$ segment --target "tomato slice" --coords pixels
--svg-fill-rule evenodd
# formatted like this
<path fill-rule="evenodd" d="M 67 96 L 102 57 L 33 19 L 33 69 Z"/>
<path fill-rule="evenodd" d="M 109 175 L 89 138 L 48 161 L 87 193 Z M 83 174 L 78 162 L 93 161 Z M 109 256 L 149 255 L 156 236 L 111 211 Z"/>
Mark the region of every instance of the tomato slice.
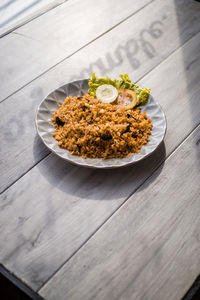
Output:
<path fill-rule="evenodd" d="M 137 105 L 138 99 L 137 95 L 134 91 L 127 89 L 120 89 L 118 92 L 117 104 L 122 106 L 126 108 L 127 109 L 131 109 Z"/>

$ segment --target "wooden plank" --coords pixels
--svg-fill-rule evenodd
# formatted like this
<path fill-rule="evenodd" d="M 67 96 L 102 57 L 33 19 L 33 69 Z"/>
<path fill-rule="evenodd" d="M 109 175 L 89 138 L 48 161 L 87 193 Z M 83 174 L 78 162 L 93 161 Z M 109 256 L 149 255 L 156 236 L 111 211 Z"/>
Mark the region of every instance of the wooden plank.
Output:
<path fill-rule="evenodd" d="M 130 0 L 126 0 L 122 2 L 120 0 L 112 1 L 103 0 L 98 2 L 98 6 L 91 0 L 79 1 L 81 0 L 75 0 L 66 2 L 18 29 L 14 32 L 6 36 L 0 40 L 0 58 L 1 64 L 0 73 L 1 83 L 0 100 L 4 99 L 47 70 L 103 33 L 122 21 L 126 18 L 151 1 L 152 0 L 137 0 L 133 2 Z"/>
<path fill-rule="evenodd" d="M 166 111 L 168 123 L 168 131 L 174 133 L 167 136 L 165 147 L 163 145 L 150 157 L 136 165 L 116 170 L 92 170 L 72 166 L 52 154 L 45 159 L 2 194 L 0 203 L 1 207 L 0 214 L 0 255 L 2 263 L 35 290 L 39 288 L 51 275 L 85 243 L 88 239 L 120 206 L 152 173 L 165 158 L 165 150 L 167 156 L 188 135 L 199 122 L 200 106 L 198 99 L 195 95 L 199 95 L 199 73 L 198 64 L 191 62 L 199 57 L 199 35 L 195 35 L 183 48 L 176 51 L 166 60 L 151 72 L 148 76 L 148 83 L 152 77 L 152 82 L 168 73 L 168 79 L 165 84 L 165 89 L 171 88 L 170 98 L 167 93 L 163 93 L 163 97 L 158 99 L 162 106 L 167 101 Z M 155 93 L 163 92 L 163 86 L 159 84 L 155 86 Z M 174 111 L 178 112 L 179 126 L 175 126 L 177 117 Z M 181 83 L 181 89 L 176 87 L 179 79 Z M 174 72 L 174 63 L 179 72 Z M 184 52 L 185 64 L 182 58 Z M 190 106 L 195 109 L 190 111 Z M 188 85 L 191 90 L 187 91 Z M 185 93 L 181 94 L 183 89 Z"/>
<path fill-rule="evenodd" d="M 48 152 L 36 136 L 35 126 L 33 126 L 35 111 L 42 98 L 56 88 L 71 80 L 86 77 L 94 70 L 99 74 L 107 74 L 114 77 L 121 73 L 129 73 L 133 81 L 138 79 L 158 64 L 184 42 L 199 29 L 197 18 L 195 17 L 196 3 L 191 3 L 185 0 L 182 4 L 180 22 L 177 21 L 176 12 L 174 6 L 173 1 L 164 2 L 158 1 L 149 5 L 131 18 L 102 37 L 61 64 L 57 66 L 41 77 L 34 81 L 5 101 L 0 104 L 0 109 L 5 113 L 1 116 L 0 123 L 1 146 L 0 151 L 2 161 L 0 170 L 2 179 L 0 185 L 0 191 L 5 189 L 46 155 Z M 194 92 L 198 87 L 196 79 L 199 75 L 197 65 L 193 64 L 192 69 L 193 71 L 190 76 L 195 82 Z M 156 90 L 154 87 L 157 81 L 157 76 L 155 73 L 156 80 L 147 83 L 143 80 L 143 84 L 153 88 L 152 93 L 154 96 Z M 161 90 L 162 103 L 169 103 L 167 94 L 163 95 Z M 134 57 L 132 46 L 135 42 L 138 48 L 136 55 Z M 182 80 L 185 80 L 184 67 L 180 61 L 182 76 Z M 190 54 L 187 58 L 188 64 L 194 60 Z M 183 85 L 184 92 L 186 90 L 186 98 L 191 95 L 187 92 L 187 87 Z M 148 32 L 152 32 L 144 38 L 141 44 L 141 37 Z M 168 82 L 160 79 L 159 84 L 163 84 Z M 156 38 L 152 36 L 153 32 L 159 34 Z M 178 96 L 183 96 L 179 87 Z M 194 49 L 190 52 L 197 57 L 197 52 L 193 53 Z M 191 120 L 188 111 L 188 118 L 185 117 L 186 120 Z M 195 117 L 191 122 L 196 123 Z M 180 25 L 180 32 L 178 27 L 178 22 Z M 159 102 L 161 97 L 157 97 Z M 198 110 L 194 112 L 198 115 Z M 171 35 L 173 31 L 173 40 Z M 171 86 L 175 83 L 172 81 Z M 188 78 L 189 82 L 193 82 Z M 19 133 L 21 138 L 18 138 Z M 157 29 L 155 32 L 155 25 Z M 191 101 L 194 103 L 195 99 Z"/>
<path fill-rule="evenodd" d="M 53 278 L 40 290 L 40 294 L 47 299 L 129 299 L 180 300 L 189 288 L 199 273 L 200 257 L 200 188 L 199 184 L 200 180 L 199 164 L 200 154 L 199 148 L 200 144 L 200 126 L 192 134 L 165 163 L 163 169 L 158 169 L 155 173 L 96 234 L 69 262 L 65 264 Z M 177 161 L 180 163 L 177 168 Z"/>
<path fill-rule="evenodd" d="M 0 38 L 5 35 L 35 18 L 43 14 L 49 10 L 53 8 L 68 0 L 39 0 L 41 1 L 33 0 L 28 2 L 24 0 L 12 1 L 6 0 L 4 4 L 0 6 Z"/>
<path fill-rule="evenodd" d="M 21 281 L 11 273 L 7 270 L 0 264 L 0 272 L 1 288 L 6 284 L 6 287 L 8 287 L 7 280 L 10 282 L 8 283 L 12 283 L 11 285 L 9 284 L 10 288 L 12 288 L 12 295 L 16 295 L 14 294 L 17 293 L 17 298 L 20 299 L 27 298 L 28 295 L 28 299 L 39 300 L 44 300 L 44 299 L 34 292 Z M 5 297 L 5 291 L 1 289 L 3 295 L 4 295 L 4 299 Z M 6 290 L 7 297 L 6 298 L 8 298 L 8 295 Z M 5 282 L 5 278 L 7 279 Z M 14 288 L 17 287 L 18 289 Z"/>
<path fill-rule="evenodd" d="M 1 263 L 9 270 L 22 280 L 34 290 L 38 289 L 89 237 L 113 212 L 131 194 L 133 190 L 145 180 L 164 156 L 165 150 L 163 146 L 153 155 L 153 159 L 148 159 L 145 163 L 149 171 L 147 173 L 144 167 L 144 163 L 132 167 L 114 171 L 93 171 L 90 169 L 79 168 L 68 164 L 53 155 L 50 159 L 46 159 L 40 164 L 29 172 L 0 197 L 0 251 Z"/>

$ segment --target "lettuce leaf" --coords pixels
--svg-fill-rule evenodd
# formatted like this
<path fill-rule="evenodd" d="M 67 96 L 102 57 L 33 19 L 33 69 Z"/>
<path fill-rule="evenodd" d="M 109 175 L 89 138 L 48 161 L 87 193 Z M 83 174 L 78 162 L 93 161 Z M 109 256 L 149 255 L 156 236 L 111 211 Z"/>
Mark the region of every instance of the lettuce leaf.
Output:
<path fill-rule="evenodd" d="M 96 97 L 96 91 L 98 87 L 104 84 L 108 84 L 112 85 L 116 88 L 119 89 L 128 89 L 132 90 L 138 95 L 138 99 L 137 106 L 139 106 L 146 105 L 148 102 L 150 93 L 150 89 L 144 88 L 141 87 L 132 82 L 129 77 L 128 74 L 120 75 L 118 76 L 122 79 L 118 80 L 116 79 L 112 80 L 109 76 L 96 77 L 95 73 L 92 73 L 91 77 L 89 81 L 89 86 L 88 93 L 93 96 Z"/>
<path fill-rule="evenodd" d="M 107 76 L 97 77 L 96 78 L 95 73 L 92 73 L 91 77 L 88 84 L 89 84 L 89 88 L 88 93 L 93 96 L 96 97 L 96 91 L 98 87 L 104 84 L 108 84 L 112 85 L 118 89 L 119 87 L 119 80 L 113 80 Z"/>

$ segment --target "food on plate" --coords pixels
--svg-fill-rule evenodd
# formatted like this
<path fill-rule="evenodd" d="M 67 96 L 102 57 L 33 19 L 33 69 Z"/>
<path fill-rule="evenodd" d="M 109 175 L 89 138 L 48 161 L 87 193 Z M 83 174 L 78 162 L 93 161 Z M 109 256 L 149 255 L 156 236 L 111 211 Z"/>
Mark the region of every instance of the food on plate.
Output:
<path fill-rule="evenodd" d="M 114 103 L 118 96 L 118 91 L 113 85 L 103 84 L 97 88 L 96 93 L 98 99 L 105 103 Z"/>
<path fill-rule="evenodd" d="M 120 80 L 116 79 L 113 80 L 107 76 L 97 77 L 96 77 L 95 73 L 92 73 L 92 75 L 89 81 L 89 88 L 88 92 L 91 96 L 96 97 L 98 97 L 96 93 L 98 88 L 104 84 L 111 85 L 117 89 L 119 91 L 120 89 L 124 89 L 132 91 L 137 95 L 137 102 L 134 106 L 139 106 L 146 105 L 148 102 L 150 94 L 150 89 L 139 87 L 141 86 L 137 85 L 130 80 L 128 74 L 120 75 L 119 74 Z"/>
<path fill-rule="evenodd" d="M 99 79 L 97 86 L 94 86 L 94 80 L 89 82 L 90 88 L 87 95 L 73 97 L 68 96 L 58 110 L 54 112 L 52 120 L 55 128 L 54 137 L 58 142 L 59 146 L 70 151 L 74 155 L 78 155 L 84 158 L 101 158 L 105 159 L 112 158 L 122 158 L 134 153 L 138 153 L 143 145 L 148 143 L 153 125 L 151 119 L 147 117 L 146 112 L 141 112 L 138 103 L 146 103 L 147 99 L 147 94 L 150 90 L 144 89 L 137 87 L 138 93 L 133 90 L 132 82 L 129 86 L 122 85 L 118 90 L 117 98 L 120 103 L 105 103 L 101 100 L 97 98 L 98 90 L 100 83 Z M 133 109 L 121 104 L 120 96 L 124 91 L 120 92 L 120 88 L 124 90 L 129 89 L 136 93 L 138 99 L 137 103 L 137 107 Z M 112 83 L 117 81 L 112 81 L 108 77 L 104 78 L 102 84 L 110 84 L 116 88 Z M 126 81 L 128 85 L 129 83 L 127 76 L 121 75 Z M 131 97 L 135 100 L 135 95 Z M 133 107 L 133 102 L 129 105 Z"/>
<path fill-rule="evenodd" d="M 138 101 L 138 97 L 137 97 L 136 93 L 131 90 L 127 89 L 120 89 L 118 92 L 117 104 L 123 106 L 127 109 L 131 109 L 135 107 L 136 106 Z"/>

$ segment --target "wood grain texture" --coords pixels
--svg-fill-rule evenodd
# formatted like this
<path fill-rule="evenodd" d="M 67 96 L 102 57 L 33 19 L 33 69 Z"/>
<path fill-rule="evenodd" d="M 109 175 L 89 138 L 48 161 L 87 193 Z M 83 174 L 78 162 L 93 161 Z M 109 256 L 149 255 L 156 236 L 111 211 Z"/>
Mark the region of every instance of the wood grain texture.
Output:
<path fill-rule="evenodd" d="M 165 158 L 165 149 L 163 144 L 153 155 L 136 165 L 117 170 L 92 170 L 71 166 L 52 154 L 36 166 L 5 192 L 1 195 L 0 228 L 0 255 L 2 263 L 30 286 L 36 290 L 68 259 L 87 241 L 90 237 L 122 204 L 152 173 Z M 164 86 L 166 90 L 173 87 L 169 97 L 164 91 L 162 84 L 155 85 L 155 93 L 164 95 L 158 101 L 163 105 L 167 103 L 165 110 L 168 122 L 168 131 L 172 133 L 165 139 L 166 155 L 172 152 L 177 146 L 193 129 L 199 123 L 200 103 L 197 97 L 199 93 L 199 73 L 198 64 L 191 63 L 199 54 L 199 35 L 195 35 L 185 46 L 174 53 L 147 76 L 149 82 L 161 77 L 165 73 L 169 76 Z M 179 79 L 181 83 L 181 88 L 177 88 L 175 84 Z M 179 126 L 174 126 L 177 121 L 177 116 L 174 112 L 178 112 Z M 173 65 L 176 64 L 178 72 L 174 72 Z M 195 111 L 190 110 L 190 106 L 195 107 Z M 185 63 L 183 59 L 183 52 L 185 56 Z M 188 85 L 191 90 L 187 91 Z"/>
<path fill-rule="evenodd" d="M 1 132 L 0 130 L 1 140 L 0 155 L 2 159 L 0 169 L 1 175 L 0 192 L 5 189 L 45 156 L 49 152 L 42 144 L 37 137 L 34 123 L 35 111 L 41 100 L 53 90 L 66 83 L 74 79 L 90 77 L 91 72 L 95 71 L 99 74 L 107 74 L 114 77 L 121 73 L 129 73 L 133 81 L 137 80 L 153 68 L 200 29 L 200 25 L 196 17 L 196 3 L 192 3 L 185 1 L 180 1 L 181 7 L 176 7 L 181 17 L 177 18 L 176 11 L 173 1 L 164 2 L 158 1 L 149 5 L 125 22 L 77 53 L 19 91 L 0 104 L 0 108 L 4 113 L 0 120 Z M 180 56 L 179 63 L 181 66 L 182 77 L 186 85 L 179 86 L 176 97 L 182 96 L 182 87 L 186 93 L 185 98 L 190 97 L 190 92 L 187 91 L 187 81 L 194 85 L 193 93 L 197 93 L 197 79 L 199 75 L 197 64 L 193 63 L 187 72 L 189 78 L 185 78 L 184 62 Z M 159 80 L 159 84 L 168 84 L 168 80 L 162 80 L 154 72 L 154 78 L 152 82 L 143 80 L 141 84 L 153 87 L 152 94 L 154 95 L 156 91 L 157 80 Z M 193 54 L 198 60 L 198 52 L 192 47 L 190 54 L 185 57 L 188 65 L 193 62 Z M 164 108 L 169 102 L 167 97 L 160 91 L 158 102 L 162 97 Z M 186 110 L 184 113 L 189 115 L 183 119 L 190 120 L 190 112 Z M 175 87 L 175 83 L 173 80 L 170 84 L 170 91 L 173 93 L 174 87 L 171 91 L 171 86 Z M 194 97 L 191 102 L 191 106 L 197 105 Z M 173 61 L 172 69 L 176 67 L 176 61 Z M 197 120 L 195 117 L 191 122 L 196 124 Z M 166 73 L 160 75 L 168 78 Z M 194 78 L 194 83 L 189 77 Z M 21 139 L 17 138 L 20 133 Z M 196 110 L 193 113 L 198 114 Z M 185 131 L 188 132 L 188 126 Z"/>
<path fill-rule="evenodd" d="M 54 8 L 64 2 L 69 1 L 67 0 L 50 0 L 34 1 L 26 3 L 26 1 L 21 0 L 20 2 L 18 1 L 7 1 L 7 4 L 1 6 L 0 17 L 1 21 L 0 26 L 0 38 L 4 36 L 19 27 L 23 25 L 37 17 L 43 14 L 49 10 Z"/>
<path fill-rule="evenodd" d="M 60 61 L 102 34 L 135 12 L 146 4 L 152 0 L 137 0 L 133 2 L 130 0 L 125 0 L 122 2 L 119 0 L 114 0 L 110 1 L 104 0 L 99 1 L 97 6 L 94 1 L 90 0 L 81 1 L 79 0 L 75 0 L 66 2 L 18 29 L 0 40 L 0 59 L 1 63 L 0 74 L 1 81 L 0 100 L 2 100 L 41 74 Z M 112 16 L 109 14 L 112 10 Z"/>
<path fill-rule="evenodd" d="M 47 284 L 39 293 L 48 300 L 59 299 L 117 299 L 180 300 L 199 274 L 200 256 L 200 185 L 200 167 L 199 163 L 200 155 L 199 146 L 200 132 L 199 126 L 185 142 L 167 160 L 162 170 L 158 169 L 155 173 L 96 234 Z"/>

